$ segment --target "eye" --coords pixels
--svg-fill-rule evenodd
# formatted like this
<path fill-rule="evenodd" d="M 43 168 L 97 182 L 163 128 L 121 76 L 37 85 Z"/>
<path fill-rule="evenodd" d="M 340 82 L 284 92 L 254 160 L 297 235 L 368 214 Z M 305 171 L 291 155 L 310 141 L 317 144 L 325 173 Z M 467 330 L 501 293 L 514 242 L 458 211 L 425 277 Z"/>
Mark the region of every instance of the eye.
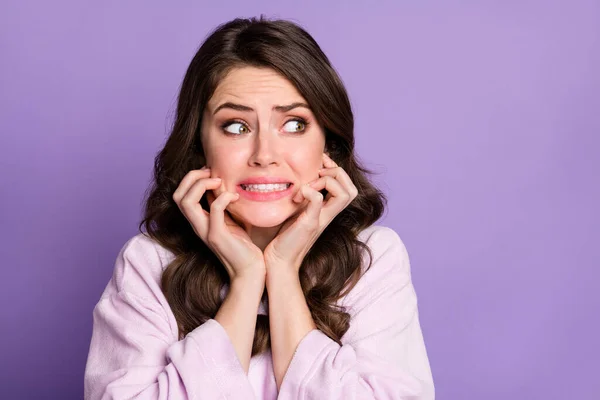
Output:
<path fill-rule="evenodd" d="M 284 126 L 288 127 L 290 128 L 289 132 L 296 133 L 305 131 L 308 124 L 304 119 L 298 118 L 294 118 L 296 119 L 289 120 Z"/>
<path fill-rule="evenodd" d="M 235 135 L 239 135 L 244 134 L 249 132 L 249 130 L 247 126 L 243 123 L 235 121 L 227 121 L 220 127 L 229 134 Z"/>

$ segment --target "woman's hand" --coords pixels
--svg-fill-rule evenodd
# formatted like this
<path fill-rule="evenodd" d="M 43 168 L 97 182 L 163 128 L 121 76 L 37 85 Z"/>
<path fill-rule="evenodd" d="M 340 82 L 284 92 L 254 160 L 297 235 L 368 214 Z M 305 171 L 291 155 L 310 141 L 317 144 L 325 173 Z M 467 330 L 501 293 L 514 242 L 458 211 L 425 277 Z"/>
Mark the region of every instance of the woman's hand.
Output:
<path fill-rule="evenodd" d="M 239 198 L 239 194 L 223 191 L 216 199 L 212 191 L 221 188 L 222 183 L 220 178 L 210 178 L 211 170 L 205 167 L 201 169 L 188 172 L 179 185 L 173 195 L 174 200 L 183 214 L 193 227 L 194 231 L 218 257 L 226 268 L 232 282 L 240 278 L 249 279 L 264 284 L 266 270 L 262 251 L 251 240 L 244 230 L 229 216 L 225 210 L 228 205 Z M 208 189 L 207 198 L 210 208 L 210 213 L 204 210 L 199 201 Z"/>
<path fill-rule="evenodd" d="M 347 173 L 325 154 L 323 154 L 323 164 L 325 168 L 319 171 L 320 178 L 308 184 L 303 185 L 292 201 L 300 203 L 308 199 L 308 205 L 298 216 L 285 222 L 278 234 L 265 249 L 264 255 L 267 273 L 273 270 L 290 270 L 297 274 L 303 259 L 319 236 L 336 215 L 349 205 L 359 192 Z M 325 200 L 319 190 L 326 189 L 328 194 Z"/>

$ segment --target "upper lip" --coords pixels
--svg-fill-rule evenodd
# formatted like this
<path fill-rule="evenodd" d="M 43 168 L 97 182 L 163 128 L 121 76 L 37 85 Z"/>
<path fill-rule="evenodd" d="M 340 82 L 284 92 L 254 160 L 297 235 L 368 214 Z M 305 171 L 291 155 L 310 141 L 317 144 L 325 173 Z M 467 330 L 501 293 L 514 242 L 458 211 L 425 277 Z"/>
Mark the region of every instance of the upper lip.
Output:
<path fill-rule="evenodd" d="M 261 177 L 251 177 L 244 180 L 240 182 L 240 185 L 259 184 L 267 184 L 288 183 L 292 183 L 292 182 L 285 178 L 269 176 L 265 176 Z"/>

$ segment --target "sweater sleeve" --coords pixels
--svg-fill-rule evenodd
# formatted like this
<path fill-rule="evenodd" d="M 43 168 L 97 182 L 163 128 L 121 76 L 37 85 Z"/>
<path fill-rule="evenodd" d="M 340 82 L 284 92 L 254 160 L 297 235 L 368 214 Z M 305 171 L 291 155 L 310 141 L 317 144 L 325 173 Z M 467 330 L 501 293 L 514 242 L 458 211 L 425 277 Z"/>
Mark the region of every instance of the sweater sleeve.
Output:
<path fill-rule="evenodd" d="M 419 320 L 416 294 L 411 281 L 409 257 L 405 247 L 397 234 L 390 228 L 378 226 L 367 242 L 373 253 L 373 264 L 347 296 L 343 304 L 351 315 L 350 328 L 341 340 L 341 346 L 318 329 L 311 330 L 299 343 L 282 382 L 278 398 L 282 400 L 319 399 L 337 400 L 366 399 L 396 400 L 405 399 L 434 400 L 434 385 Z"/>
<path fill-rule="evenodd" d="M 218 398 L 239 399 L 254 399 L 254 393 L 225 329 L 214 319 L 209 320 L 178 341 L 173 316 L 165 312 L 163 298 L 159 302 L 158 284 L 148 275 L 154 261 L 147 255 L 153 251 L 145 242 L 149 239 L 133 239 L 123 248 L 116 262 L 114 275 L 93 312 L 93 330 L 84 379 L 84 399 L 214 399 Z"/>

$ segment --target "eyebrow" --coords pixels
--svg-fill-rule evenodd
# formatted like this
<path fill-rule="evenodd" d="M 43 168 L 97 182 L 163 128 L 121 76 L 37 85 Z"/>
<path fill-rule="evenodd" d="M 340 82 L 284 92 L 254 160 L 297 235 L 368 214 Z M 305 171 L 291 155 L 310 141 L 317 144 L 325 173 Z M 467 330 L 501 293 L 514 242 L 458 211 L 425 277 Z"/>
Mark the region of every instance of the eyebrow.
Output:
<path fill-rule="evenodd" d="M 232 103 L 230 102 L 226 102 L 217 107 L 213 114 L 214 115 L 221 109 L 227 108 L 239 111 L 254 111 L 252 108 L 244 105 Z M 272 109 L 279 112 L 287 112 L 295 108 L 300 107 L 307 108 L 305 109 L 312 110 L 308 104 L 300 102 L 297 102 L 287 105 L 274 106 Z"/>

